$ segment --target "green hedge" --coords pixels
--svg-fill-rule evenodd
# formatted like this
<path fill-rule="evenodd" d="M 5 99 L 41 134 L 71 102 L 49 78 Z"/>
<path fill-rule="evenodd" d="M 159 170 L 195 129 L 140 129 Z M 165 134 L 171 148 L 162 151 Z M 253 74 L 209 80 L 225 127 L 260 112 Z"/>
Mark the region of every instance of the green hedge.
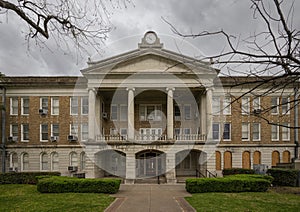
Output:
<path fill-rule="evenodd" d="M 255 174 L 255 171 L 251 169 L 235 168 L 231 168 L 229 169 L 223 169 L 222 173 L 224 177 L 225 176 L 229 175 L 244 174 Z"/>
<path fill-rule="evenodd" d="M 62 174 L 59 172 L 17 172 L 15 173 L 1 173 L 0 176 L 0 184 L 36 184 L 37 182 L 37 177 L 40 176 L 59 176 Z"/>
<path fill-rule="evenodd" d="M 274 178 L 273 185 L 278 186 L 297 186 L 297 181 L 299 173 L 299 170 L 291 169 L 271 168 L 273 169 L 268 169 L 267 174 L 271 175 Z"/>
<path fill-rule="evenodd" d="M 121 183 L 121 179 L 87 179 L 68 177 L 49 177 L 47 178 L 43 178 L 39 179 L 37 186 L 37 190 L 42 193 L 65 193 L 69 192 L 82 193 L 117 193 L 119 189 Z"/>
<path fill-rule="evenodd" d="M 272 181 L 272 177 L 268 176 L 256 175 L 232 175 L 234 176 L 229 176 L 222 178 L 202 178 L 186 179 L 186 190 L 191 193 L 195 193 L 216 192 L 262 192 L 266 191 L 270 186 Z"/>

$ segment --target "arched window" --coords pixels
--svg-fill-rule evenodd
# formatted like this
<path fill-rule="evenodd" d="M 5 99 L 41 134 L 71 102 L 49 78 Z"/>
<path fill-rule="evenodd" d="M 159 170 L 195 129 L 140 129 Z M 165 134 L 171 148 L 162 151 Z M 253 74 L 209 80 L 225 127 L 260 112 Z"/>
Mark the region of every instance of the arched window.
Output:
<path fill-rule="evenodd" d="M 21 171 L 28 171 L 29 169 L 29 154 L 27 153 L 23 153 L 21 156 Z"/>
<path fill-rule="evenodd" d="M 215 152 L 216 156 L 216 170 L 221 170 L 221 153 L 218 151 Z"/>
<path fill-rule="evenodd" d="M 18 168 L 18 157 L 17 153 L 14 152 L 10 154 L 10 168 L 14 168 L 14 170 Z"/>
<path fill-rule="evenodd" d="M 59 159 L 58 154 L 57 152 L 53 152 L 52 154 L 51 152 L 51 170 L 54 171 L 58 171 L 59 169 Z"/>
<path fill-rule="evenodd" d="M 40 166 L 42 171 L 44 171 L 49 170 L 48 165 L 48 154 L 46 153 L 41 153 L 40 158 Z"/>
<path fill-rule="evenodd" d="M 261 155 L 260 151 L 255 151 L 253 154 L 253 164 L 261 164 Z"/>
<path fill-rule="evenodd" d="M 83 170 L 85 169 L 86 157 L 86 156 L 85 152 L 81 152 L 80 157 L 80 169 Z"/>
<path fill-rule="evenodd" d="M 283 163 L 290 163 L 290 152 L 287 150 L 283 152 L 282 159 Z"/>
<path fill-rule="evenodd" d="M 249 151 L 244 151 L 242 155 L 242 168 L 246 169 L 250 169 L 251 168 L 250 153 Z"/>
<path fill-rule="evenodd" d="M 273 151 L 272 154 L 272 166 L 276 166 L 278 162 L 279 164 L 280 162 L 280 155 L 278 151 Z"/>
<path fill-rule="evenodd" d="M 224 169 L 232 168 L 232 153 L 230 151 L 226 151 L 225 153 L 224 151 Z"/>
<path fill-rule="evenodd" d="M 78 166 L 78 160 L 77 153 L 75 152 L 71 152 L 70 155 L 70 166 Z"/>

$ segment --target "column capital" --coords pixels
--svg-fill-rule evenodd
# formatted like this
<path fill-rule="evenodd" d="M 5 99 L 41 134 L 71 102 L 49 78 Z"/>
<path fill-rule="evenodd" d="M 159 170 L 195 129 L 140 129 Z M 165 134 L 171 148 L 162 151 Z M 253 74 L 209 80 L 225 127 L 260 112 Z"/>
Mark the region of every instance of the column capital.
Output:
<path fill-rule="evenodd" d="M 88 87 L 90 88 L 87 88 L 88 92 L 93 91 L 95 94 L 96 92 L 96 88 L 92 87 Z"/>
<path fill-rule="evenodd" d="M 166 91 L 175 91 L 175 88 L 173 87 L 168 87 L 167 86 Z"/>
<path fill-rule="evenodd" d="M 209 86 L 211 87 L 207 87 L 205 88 L 206 92 L 209 91 L 214 91 L 215 90 L 213 86 Z"/>
<path fill-rule="evenodd" d="M 134 91 L 135 91 L 135 88 L 133 87 L 128 87 L 127 86 L 126 91 L 131 91 L 129 90 Z"/>

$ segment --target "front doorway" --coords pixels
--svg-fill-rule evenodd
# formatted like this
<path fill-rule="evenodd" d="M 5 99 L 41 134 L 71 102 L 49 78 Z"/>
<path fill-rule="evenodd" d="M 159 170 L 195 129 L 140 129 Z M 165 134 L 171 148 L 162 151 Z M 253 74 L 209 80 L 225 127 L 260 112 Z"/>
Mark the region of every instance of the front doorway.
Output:
<path fill-rule="evenodd" d="M 136 154 L 136 172 L 137 178 L 146 178 L 158 176 L 162 175 L 165 171 L 165 156 L 162 152 L 150 150 L 151 151 L 144 151 Z"/>

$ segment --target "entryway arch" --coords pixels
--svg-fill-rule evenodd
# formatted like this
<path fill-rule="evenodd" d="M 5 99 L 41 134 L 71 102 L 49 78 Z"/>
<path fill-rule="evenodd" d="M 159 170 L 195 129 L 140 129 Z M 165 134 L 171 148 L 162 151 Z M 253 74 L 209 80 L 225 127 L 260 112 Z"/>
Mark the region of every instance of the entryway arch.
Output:
<path fill-rule="evenodd" d="M 144 150 L 137 153 L 136 154 L 136 177 L 139 178 L 146 178 L 158 176 L 165 174 L 166 161 L 166 157 L 164 153 L 164 152 L 156 150 Z"/>

